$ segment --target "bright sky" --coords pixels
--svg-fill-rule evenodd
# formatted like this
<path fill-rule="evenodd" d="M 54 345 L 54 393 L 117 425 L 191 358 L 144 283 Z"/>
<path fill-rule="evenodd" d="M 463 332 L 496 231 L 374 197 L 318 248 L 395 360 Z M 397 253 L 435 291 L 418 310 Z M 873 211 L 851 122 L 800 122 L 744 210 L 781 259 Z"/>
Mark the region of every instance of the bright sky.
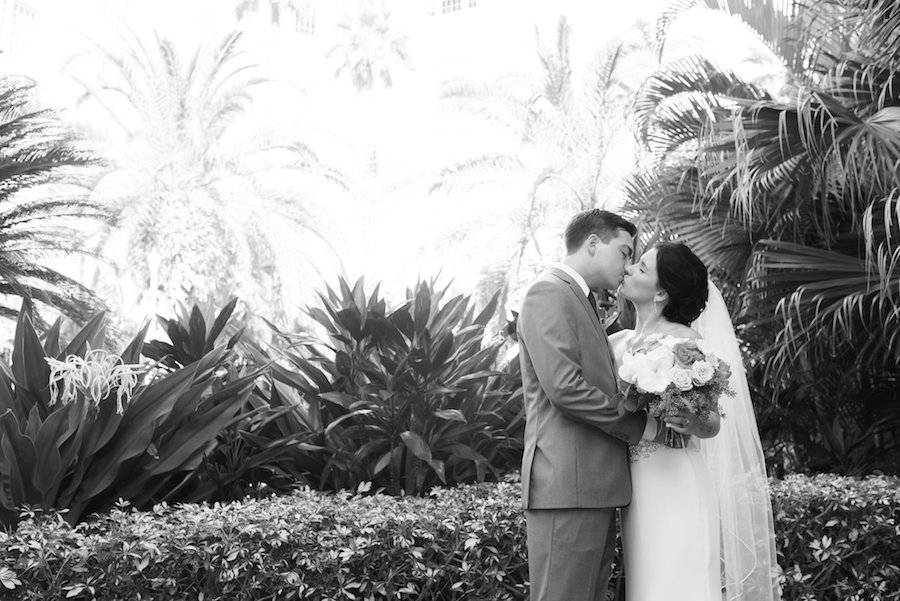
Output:
<path fill-rule="evenodd" d="M 410 34 L 415 71 L 397 74 L 397 84 L 385 102 L 401 118 L 379 135 L 392 140 L 408 154 L 395 156 L 394 162 L 411 167 L 426 159 L 430 150 L 443 149 L 448 138 L 422 139 L 423 132 L 432 127 L 437 85 L 448 76 L 486 78 L 534 64 L 535 31 L 545 43 L 554 39 L 560 13 L 566 14 L 572 33 L 570 40 L 573 66 L 577 67 L 610 40 L 629 30 L 638 18 L 652 18 L 669 0 L 598 1 L 594 0 L 478 0 L 479 18 L 453 24 L 451 17 L 426 17 L 422 10 L 423 0 L 384 0 Z M 29 0 L 40 11 L 41 35 L 23 56 L 0 54 L 0 71 L 27 73 L 41 82 L 56 106 L 73 101 L 73 88 L 60 73 L 61 64 L 73 51 L 112 39 L 117 18 L 138 29 L 154 28 L 163 35 L 194 42 L 226 27 L 233 13 L 226 0 Z M 438 217 L 423 208 L 421 195 L 404 200 L 398 195 L 393 207 L 369 207 L 361 220 L 359 207 L 351 204 L 343 217 L 348 229 L 342 235 L 352 279 L 363 273 L 373 280 L 388 280 L 400 290 L 413 283 L 418 276 L 430 277 L 440 271 L 456 280 L 462 290 L 475 287 L 486 259 L 483 249 L 440 249 L 435 241 L 437 220 L 452 218 L 453 211 L 476 211 L 485 202 L 473 197 L 474 206 L 447 207 L 451 214 Z M 695 15 L 678 22 L 673 30 L 670 57 L 695 52 L 711 54 L 724 63 L 739 61 L 752 54 L 752 37 L 737 35 L 727 17 L 702 18 Z M 310 90 L 311 102 L 331 110 L 330 124 L 336 130 L 356 130 L 359 115 L 349 90 L 339 95 L 331 78 L 332 67 L 321 66 L 320 77 L 327 78 L 328 93 Z M 321 0 L 322 22 L 343 12 L 339 0 Z M 758 62 L 745 61 L 738 69 L 760 69 Z M 323 41 L 334 31 L 322 25 L 320 35 Z M 292 68 L 291 64 L 272 65 L 272 69 Z M 447 19 L 436 28 L 436 19 Z M 353 250 L 354 242 L 365 241 Z M 545 253 L 552 258 L 552 248 Z"/>

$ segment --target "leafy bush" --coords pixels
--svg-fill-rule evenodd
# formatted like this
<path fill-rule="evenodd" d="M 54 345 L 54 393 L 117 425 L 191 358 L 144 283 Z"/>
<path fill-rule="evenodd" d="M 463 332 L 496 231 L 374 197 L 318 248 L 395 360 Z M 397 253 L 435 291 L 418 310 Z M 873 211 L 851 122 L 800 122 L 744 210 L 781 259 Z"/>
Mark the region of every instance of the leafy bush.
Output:
<path fill-rule="evenodd" d="M 796 475 L 773 483 L 772 498 L 776 529 L 776 544 L 783 573 L 782 583 L 784 598 L 808 601 L 883 601 L 900 599 L 900 479 L 876 477 L 862 479 L 825 475 L 806 477 Z"/>
<path fill-rule="evenodd" d="M 54 600 L 66 597 L 105 599 L 270 599 L 449 600 L 496 599 L 523 600 L 528 597 L 524 517 L 519 505 L 519 483 L 503 482 L 435 490 L 427 497 L 356 496 L 307 491 L 241 503 L 155 507 L 151 513 L 119 508 L 73 528 L 57 515 L 28 515 L 11 534 L 0 534 L 0 582 L 10 590 L 2 598 Z M 785 601 L 895 601 L 900 598 L 900 535 L 900 481 L 888 478 L 853 479 L 830 476 L 795 476 L 773 483 L 777 543 Z"/>
<path fill-rule="evenodd" d="M 42 344 L 24 308 L 18 318 L 11 367 L 0 361 L 0 519 L 5 524 L 15 523 L 19 506 L 27 505 L 44 509 L 67 509 L 66 518 L 74 523 L 90 512 L 107 508 L 120 496 L 142 508 L 178 489 L 178 477 L 194 469 L 215 442 L 216 434 L 236 418 L 250 393 L 258 373 L 251 373 L 224 384 L 219 373 L 227 367 L 231 355 L 223 346 L 213 350 L 193 365 L 162 374 L 138 363 L 146 326 L 119 356 L 101 348 L 104 340 L 103 314 L 98 315 L 62 349 L 59 343 L 59 321 L 50 330 Z"/>
<path fill-rule="evenodd" d="M 304 442 L 315 434 L 303 425 L 303 406 L 283 399 L 267 387 L 267 382 L 260 378 L 249 395 L 238 419 L 226 425 L 216 434 L 215 442 L 203 456 L 200 464 L 184 478 L 172 500 L 191 502 L 234 500 L 262 490 L 286 492 L 304 480 L 304 473 L 309 462 L 305 453 L 318 448 Z M 143 345 L 142 353 L 171 371 L 198 362 L 216 346 L 220 337 L 228 336 L 224 347 L 231 350 L 242 340 L 245 328 L 230 324 L 238 299 L 233 297 L 216 315 L 213 306 L 194 305 L 189 311 L 183 306 L 174 318 L 158 317 L 170 341 L 154 340 Z M 236 359 L 220 372 L 223 383 L 238 380 L 247 361 L 238 349 Z M 258 365 L 262 373 L 266 372 L 268 364 Z"/>
<path fill-rule="evenodd" d="M 332 599 L 525 599 L 524 521 L 517 503 L 517 484 L 503 483 L 437 491 L 429 497 L 348 496 L 304 491 L 288 496 L 238 503 L 178 507 L 158 506 L 150 514 L 117 508 L 94 522 L 73 528 L 55 516 L 29 517 L 0 546 L 0 580 L 13 590 L 4 598 L 52 600 L 66 597 L 104 599 Z"/>
<path fill-rule="evenodd" d="M 215 317 L 211 326 L 207 329 L 207 320 L 201 307 L 195 304 L 189 312 L 182 306 L 178 316 L 174 318 L 157 317 L 165 331 L 171 342 L 155 340 L 144 344 L 142 348 L 143 355 L 170 369 L 174 370 L 198 361 L 215 348 L 217 339 L 225 330 L 227 322 L 231 317 L 237 303 L 238 298 L 232 298 Z M 232 349 L 243 333 L 243 327 L 229 337 L 225 348 Z"/>
<path fill-rule="evenodd" d="M 361 279 L 352 288 L 341 278 L 339 290 L 320 295 L 322 306 L 309 308 L 309 314 L 326 329 L 326 341 L 278 332 L 289 344 L 272 358 L 272 394 L 302 402 L 307 408 L 302 426 L 317 434 L 310 442 L 321 449 L 317 466 L 308 473 L 311 484 L 325 490 L 352 489 L 365 481 L 392 494 L 420 494 L 434 486 L 497 479 L 516 468 L 520 460 L 524 422 L 518 374 L 496 369 L 502 341 L 484 342 L 484 328 L 496 310 L 496 297 L 477 315 L 466 296 L 444 299 L 445 291 L 436 289 L 433 283 L 420 282 L 399 308 L 389 311 L 377 288 L 367 296 Z M 259 350 L 258 362 L 270 360 L 269 355 Z"/>

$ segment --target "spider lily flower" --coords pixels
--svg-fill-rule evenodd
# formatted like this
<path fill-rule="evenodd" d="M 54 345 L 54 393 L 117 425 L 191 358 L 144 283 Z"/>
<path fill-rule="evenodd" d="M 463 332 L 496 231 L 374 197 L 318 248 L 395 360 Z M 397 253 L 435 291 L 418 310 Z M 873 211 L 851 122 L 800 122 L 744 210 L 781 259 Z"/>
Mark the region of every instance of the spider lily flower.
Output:
<path fill-rule="evenodd" d="M 147 370 L 144 366 L 137 364 L 124 364 L 119 356 L 104 349 L 88 350 L 84 358 L 76 355 L 69 355 L 62 361 L 47 356 L 46 360 L 50 368 L 49 384 L 50 392 L 50 405 L 60 402 L 66 404 L 76 400 L 80 392 L 95 407 L 115 389 L 118 413 L 123 415 L 126 406 L 138 384 L 139 376 Z"/>

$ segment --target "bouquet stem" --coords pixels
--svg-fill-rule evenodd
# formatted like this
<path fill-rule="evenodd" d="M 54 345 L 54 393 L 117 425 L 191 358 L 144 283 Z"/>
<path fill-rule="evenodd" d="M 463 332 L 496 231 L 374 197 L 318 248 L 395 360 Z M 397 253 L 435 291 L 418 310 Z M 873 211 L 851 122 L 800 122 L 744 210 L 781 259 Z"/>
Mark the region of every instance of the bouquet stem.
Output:
<path fill-rule="evenodd" d="M 667 429 L 665 443 L 668 447 L 681 449 L 682 448 L 686 448 L 691 439 L 691 435 L 677 432 L 671 429 Z"/>

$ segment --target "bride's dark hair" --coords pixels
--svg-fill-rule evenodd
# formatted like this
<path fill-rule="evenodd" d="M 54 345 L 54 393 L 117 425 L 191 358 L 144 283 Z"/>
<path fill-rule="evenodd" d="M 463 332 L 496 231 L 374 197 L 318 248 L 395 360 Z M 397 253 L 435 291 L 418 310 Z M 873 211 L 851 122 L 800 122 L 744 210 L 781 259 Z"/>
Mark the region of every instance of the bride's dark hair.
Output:
<path fill-rule="evenodd" d="M 698 317 L 705 307 L 708 299 L 707 268 L 699 258 L 683 243 L 662 243 L 657 246 L 657 273 L 660 287 L 668 293 L 669 301 L 662 311 L 663 316 L 673 322 L 688 325 Z"/>

